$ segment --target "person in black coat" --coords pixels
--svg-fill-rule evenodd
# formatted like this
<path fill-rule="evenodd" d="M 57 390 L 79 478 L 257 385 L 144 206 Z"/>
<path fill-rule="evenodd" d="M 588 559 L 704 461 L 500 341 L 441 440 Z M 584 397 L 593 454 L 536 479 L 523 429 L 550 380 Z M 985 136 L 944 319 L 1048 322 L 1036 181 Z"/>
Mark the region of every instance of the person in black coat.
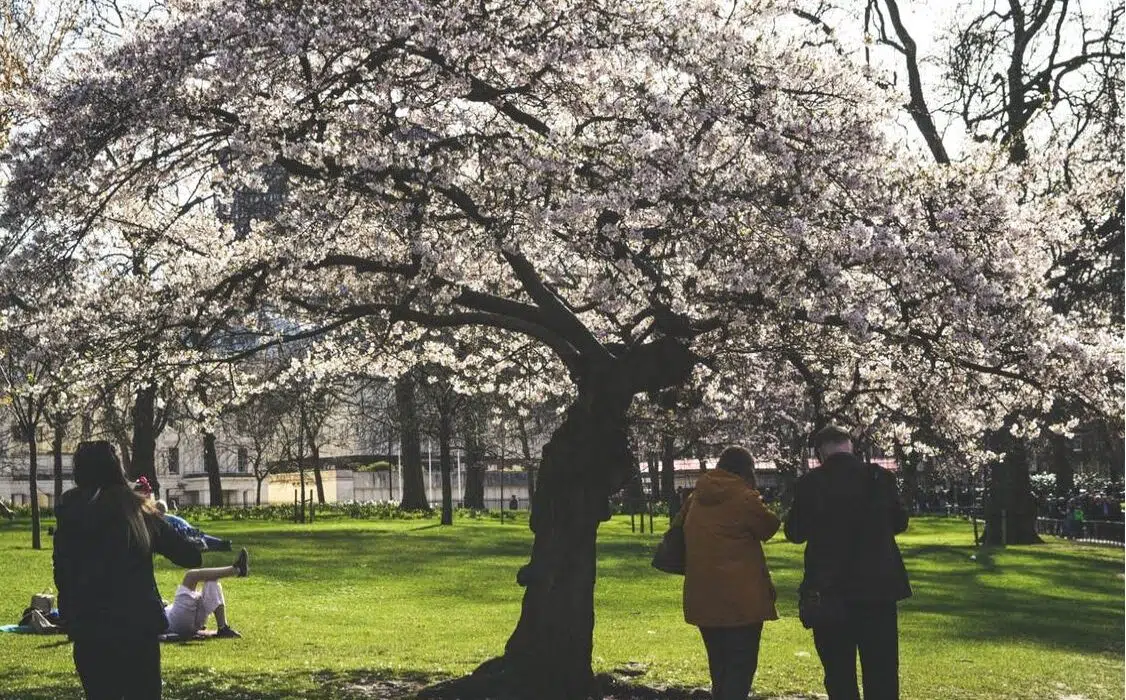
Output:
<path fill-rule="evenodd" d="M 203 561 L 197 547 L 163 521 L 147 499 L 131 490 L 113 445 L 102 441 L 79 443 L 74 455 L 75 488 L 63 494 L 56 509 L 57 526 L 54 543 L 54 577 L 59 596 L 59 611 L 72 641 L 76 668 L 88 700 L 155 700 L 161 697 L 159 636 L 168 625 L 153 573 L 153 553 L 159 553 L 183 568 L 199 567 Z"/>
<path fill-rule="evenodd" d="M 822 464 L 804 475 L 796 483 L 795 496 L 784 528 L 787 539 L 795 543 L 805 543 L 802 596 L 816 590 L 833 614 L 812 625 L 814 641 L 825 672 L 825 686 L 830 700 L 860 700 L 856 674 L 856 658 L 859 651 L 865 700 L 895 700 L 898 696 L 898 655 L 897 602 L 912 595 L 903 561 L 894 536 L 906 530 L 909 516 L 900 501 L 894 477 L 883 468 L 863 462 L 853 454 L 850 434 L 833 425 L 816 432 L 813 440 Z"/>

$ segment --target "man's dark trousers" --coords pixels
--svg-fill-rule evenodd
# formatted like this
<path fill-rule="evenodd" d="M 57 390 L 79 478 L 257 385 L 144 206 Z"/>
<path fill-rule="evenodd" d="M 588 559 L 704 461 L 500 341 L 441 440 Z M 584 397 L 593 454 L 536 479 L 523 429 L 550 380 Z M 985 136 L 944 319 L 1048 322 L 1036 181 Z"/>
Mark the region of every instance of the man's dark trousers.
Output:
<path fill-rule="evenodd" d="M 892 601 L 879 601 L 867 602 L 851 601 L 846 603 L 846 618 L 838 623 L 813 627 L 814 642 L 825 672 L 825 686 L 830 700 L 860 700 L 856 672 L 856 658 L 859 651 L 865 700 L 898 700 L 898 643 L 896 602 Z"/>
<path fill-rule="evenodd" d="M 712 684 L 712 696 L 714 700 L 746 700 L 756 671 L 763 624 L 760 622 L 755 624 L 735 627 L 701 627 L 700 629 L 707 653 Z"/>

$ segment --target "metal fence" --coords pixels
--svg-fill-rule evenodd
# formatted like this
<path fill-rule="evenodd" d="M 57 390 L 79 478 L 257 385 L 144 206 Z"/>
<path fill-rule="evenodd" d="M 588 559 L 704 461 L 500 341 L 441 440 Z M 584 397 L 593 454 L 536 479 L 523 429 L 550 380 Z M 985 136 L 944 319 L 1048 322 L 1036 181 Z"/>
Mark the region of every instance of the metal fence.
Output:
<path fill-rule="evenodd" d="M 1120 521 L 1081 521 L 1047 518 L 1037 518 L 1036 525 L 1037 534 L 1055 536 L 1079 541 L 1088 542 L 1114 544 L 1124 544 L 1126 540 L 1124 536 L 1124 523 Z"/>

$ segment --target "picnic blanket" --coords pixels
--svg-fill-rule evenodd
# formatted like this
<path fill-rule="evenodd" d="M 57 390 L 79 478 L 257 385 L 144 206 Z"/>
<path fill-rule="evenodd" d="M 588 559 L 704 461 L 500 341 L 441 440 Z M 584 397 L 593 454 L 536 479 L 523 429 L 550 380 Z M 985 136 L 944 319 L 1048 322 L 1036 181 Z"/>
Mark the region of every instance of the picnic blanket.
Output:
<path fill-rule="evenodd" d="M 159 636 L 160 643 L 170 643 L 205 640 L 210 640 L 218 638 L 215 630 L 205 630 L 197 631 L 193 636 L 184 636 L 173 633 L 166 633 Z"/>
<path fill-rule="evenodd" d="M 201 640 L 209 640 L 217 638 L 215 630 L 201 630 L 192 636 L 183 636 L 172 633 L 168 633 L 160 635 L 159 640 L 166 643 L 183 642 Z M 0 633 L 29 634 L 44 634 L 29 625 L 18 625 L 10 624 L 0 626 Z"/>

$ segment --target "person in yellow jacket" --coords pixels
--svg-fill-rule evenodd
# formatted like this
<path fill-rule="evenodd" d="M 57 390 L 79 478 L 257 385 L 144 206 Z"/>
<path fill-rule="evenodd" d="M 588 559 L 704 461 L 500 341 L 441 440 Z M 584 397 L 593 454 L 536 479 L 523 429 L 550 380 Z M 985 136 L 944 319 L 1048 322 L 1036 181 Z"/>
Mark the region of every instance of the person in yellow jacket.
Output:
<path fill-rule="evenodd" d="M 684 527 L 687 554 L 683 596 L 685 622 L 699 627 L 707 653 L 714 700 L 746 700 L 756 671 L 763 621 L 778 619 L 775 603 L 776 594 L 765 560 L 762 543 L 772 537 L 780 527 L 780 519 L 766 507 L 755 486 L 753 457 L 746 448 L 731 445 L 721 453 L 716 469 L 703 474 L 675 520 Z"/>

